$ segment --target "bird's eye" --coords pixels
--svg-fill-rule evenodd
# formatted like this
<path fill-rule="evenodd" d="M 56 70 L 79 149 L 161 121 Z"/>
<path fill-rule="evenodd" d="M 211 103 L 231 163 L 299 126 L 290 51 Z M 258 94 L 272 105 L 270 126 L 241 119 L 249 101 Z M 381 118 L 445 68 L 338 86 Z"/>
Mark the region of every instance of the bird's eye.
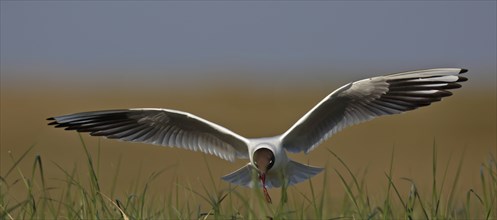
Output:
<path fill-rule="evenodd" d="M 270 160 L 269 163 L 272 164 L 273 162 L 273 160 Z"/>

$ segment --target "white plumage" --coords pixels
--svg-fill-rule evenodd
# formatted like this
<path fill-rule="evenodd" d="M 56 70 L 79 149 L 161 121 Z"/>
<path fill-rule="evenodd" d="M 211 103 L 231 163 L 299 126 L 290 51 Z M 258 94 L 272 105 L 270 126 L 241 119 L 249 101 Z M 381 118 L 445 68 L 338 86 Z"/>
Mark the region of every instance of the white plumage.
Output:
<path fill-rule="evenodd" d="M 234 172 L 223 177 L 223 179 L 234 184 L 245 186 L 252 186 L 257 185 L 253 180 L 252 176 L 260 175 L 264 187 L 280 187 L 286 180 L 289 186 L 303 181 L 319 173 L 323 168 L 308 166 L 288 159 L 286 151 L 294 153 L 303 152 L 308 153 L 329 137 L 346 127 L 384 115 L 396 114 L 415 109 L 439 101 L 444 97 L 452 95 L 448 90 L 461 87 L 459 83 L 468 80 L 460 75 L 468 70 L 456 68 L 441 68 L 406 72 L 360 80 L 344 85 L 327 96 L 301 118 L 289 129 L 281 135 L 272 137 L 252 139 L 245 138 L 226 128 L 191 114 L 179 111 L 166 109 L 148 108 L 86 112 L 55 117 L 47 119 L 53 121 L 49 124 L 80 132 L 88 132 L 92 135 L 127 141 L 147 143 L 164 146 L 172 146 L 201 152 L 217 156 L 223 159 L 232 161 L 238 158 L 249 158 L 250 162 L 245 166 Z M 258 150 L 269 152 L 258 158 L 253 158 Z M 264 167 L 258 166 L 257 161 L 267 162 Z"/>

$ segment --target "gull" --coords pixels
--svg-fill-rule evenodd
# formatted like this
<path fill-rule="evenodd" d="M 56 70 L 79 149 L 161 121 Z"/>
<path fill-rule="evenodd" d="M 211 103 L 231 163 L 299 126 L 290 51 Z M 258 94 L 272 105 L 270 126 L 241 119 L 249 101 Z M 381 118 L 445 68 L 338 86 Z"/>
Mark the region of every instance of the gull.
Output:
<path fill-rule="evenodd" d="M 214 155 L 231 162 L 238 158 L 248 158 L 249 162 L 244 166 L 221 178 L 229 183 L 249 187 L 262 186 L 267 202 L 272 203 L 266 188 L 294 185 L 308 179 L 321 172 L 323 168 L 306 165 L 289 159 L 286 152 L 295 153 L 303 152 L 307 154 L 333 135 L 346 127 L 373 119 L 379 116 L 397 114 L 429 105 L 453 94 L 449 90 L 462 87 L 459 83 L 468 80 L 460 75 L 467 69 L 455 68 L 437 68 L 405 72 L 369 78 L 349 83 L 332 92 L 309 111 L 284 133 L 273 137 L 253 138 L 246 138 L 224 127 L 189 113 L 170 109 L 152 108 L 139 108 L 85 112 L 48 118 L 50 125 L 80 132 L 87 132 L 91 135 L 127 141 L 182 148 Z"/>

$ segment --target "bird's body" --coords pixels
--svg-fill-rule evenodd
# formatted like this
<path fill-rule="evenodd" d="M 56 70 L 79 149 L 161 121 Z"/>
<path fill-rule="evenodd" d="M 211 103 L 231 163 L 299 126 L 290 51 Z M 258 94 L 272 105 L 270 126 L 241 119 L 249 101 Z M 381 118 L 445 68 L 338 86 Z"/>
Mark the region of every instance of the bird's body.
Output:
<path fill-rule="evenodd" d="M 112 110 L 79 113 L 49 118 L 51 125 L 81 132 L 88 132 L 92 135 L 127 141 L 147 143 L 164 146 L 173 146 L 206 153 L 231 161 L 237 158 L 249 158 L 249 164 L 221 178 L 231 183 L 250 187 L 259 184 L 252 178 L 257 174 L 264 188 L 269 187 L 279 187 L 285 184 L 292 185 L 308 179 L 322 171 L 322 168 L 309 166 L 290 160 L 286 153 L 310 152 L 322 142 L 345 127 L 372 119 L 384 115 L 396 114 L 415 109 L 439 101 L 444 97 L 452 95 L 448 90 L 461 87 L 459 83 L 468 80 L 460 75 L 468 70 L 456 68 L 440 68 L 407 72 L 369 78 L 347 84 L 332 92 L 301 118 L 287 131 L 278 136 L 261 138 L 246 138 L 228 129 L 189 113 L 166 109 L 148 108 Z"/>

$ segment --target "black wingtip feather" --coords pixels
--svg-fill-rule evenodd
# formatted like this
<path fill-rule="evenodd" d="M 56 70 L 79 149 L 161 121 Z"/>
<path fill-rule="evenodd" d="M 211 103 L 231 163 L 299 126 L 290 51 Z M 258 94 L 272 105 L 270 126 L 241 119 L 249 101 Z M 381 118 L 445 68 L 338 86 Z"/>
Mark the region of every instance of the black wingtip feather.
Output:
<path fill-rule="evenodd" d="M 459 73 L 460 74 L 468 72 L 468 70 L 466 69 L 461 69 Z"/>
<path fill-rule="evenodd" d="M 65 127 L 66 127 L 68 126 L 64 124 L 60 124 L 56 122 L 52 125 L 55 125 L 56 128 Z"/>
<path fill-rule="evenodd" d="M 49 125 L 58 125 L 58 122 L 54 121 L 52 121 L 47 124 Z"/>
<path fill-rule="evenodd" d="M 456 82 L 464 82 L 468 80 L 469 79 L 465 77 L 461 77 L 461 75 Z"/>
<path fill-rule="evenodd" d="M 441 90 L 437 92 L 436 91 L 435 95 L 440 98 L 449 97 L 447 96 L 452 96 L 453 94 L 452 92 L 445 90 Z"/>
<path fill-rule="evenodd" d="M 451 83 L 446 86 L 444 86 L 440 89 L 454 89 L 461 88 L 462 86 L 462 85 L 455 83 Z"/>

